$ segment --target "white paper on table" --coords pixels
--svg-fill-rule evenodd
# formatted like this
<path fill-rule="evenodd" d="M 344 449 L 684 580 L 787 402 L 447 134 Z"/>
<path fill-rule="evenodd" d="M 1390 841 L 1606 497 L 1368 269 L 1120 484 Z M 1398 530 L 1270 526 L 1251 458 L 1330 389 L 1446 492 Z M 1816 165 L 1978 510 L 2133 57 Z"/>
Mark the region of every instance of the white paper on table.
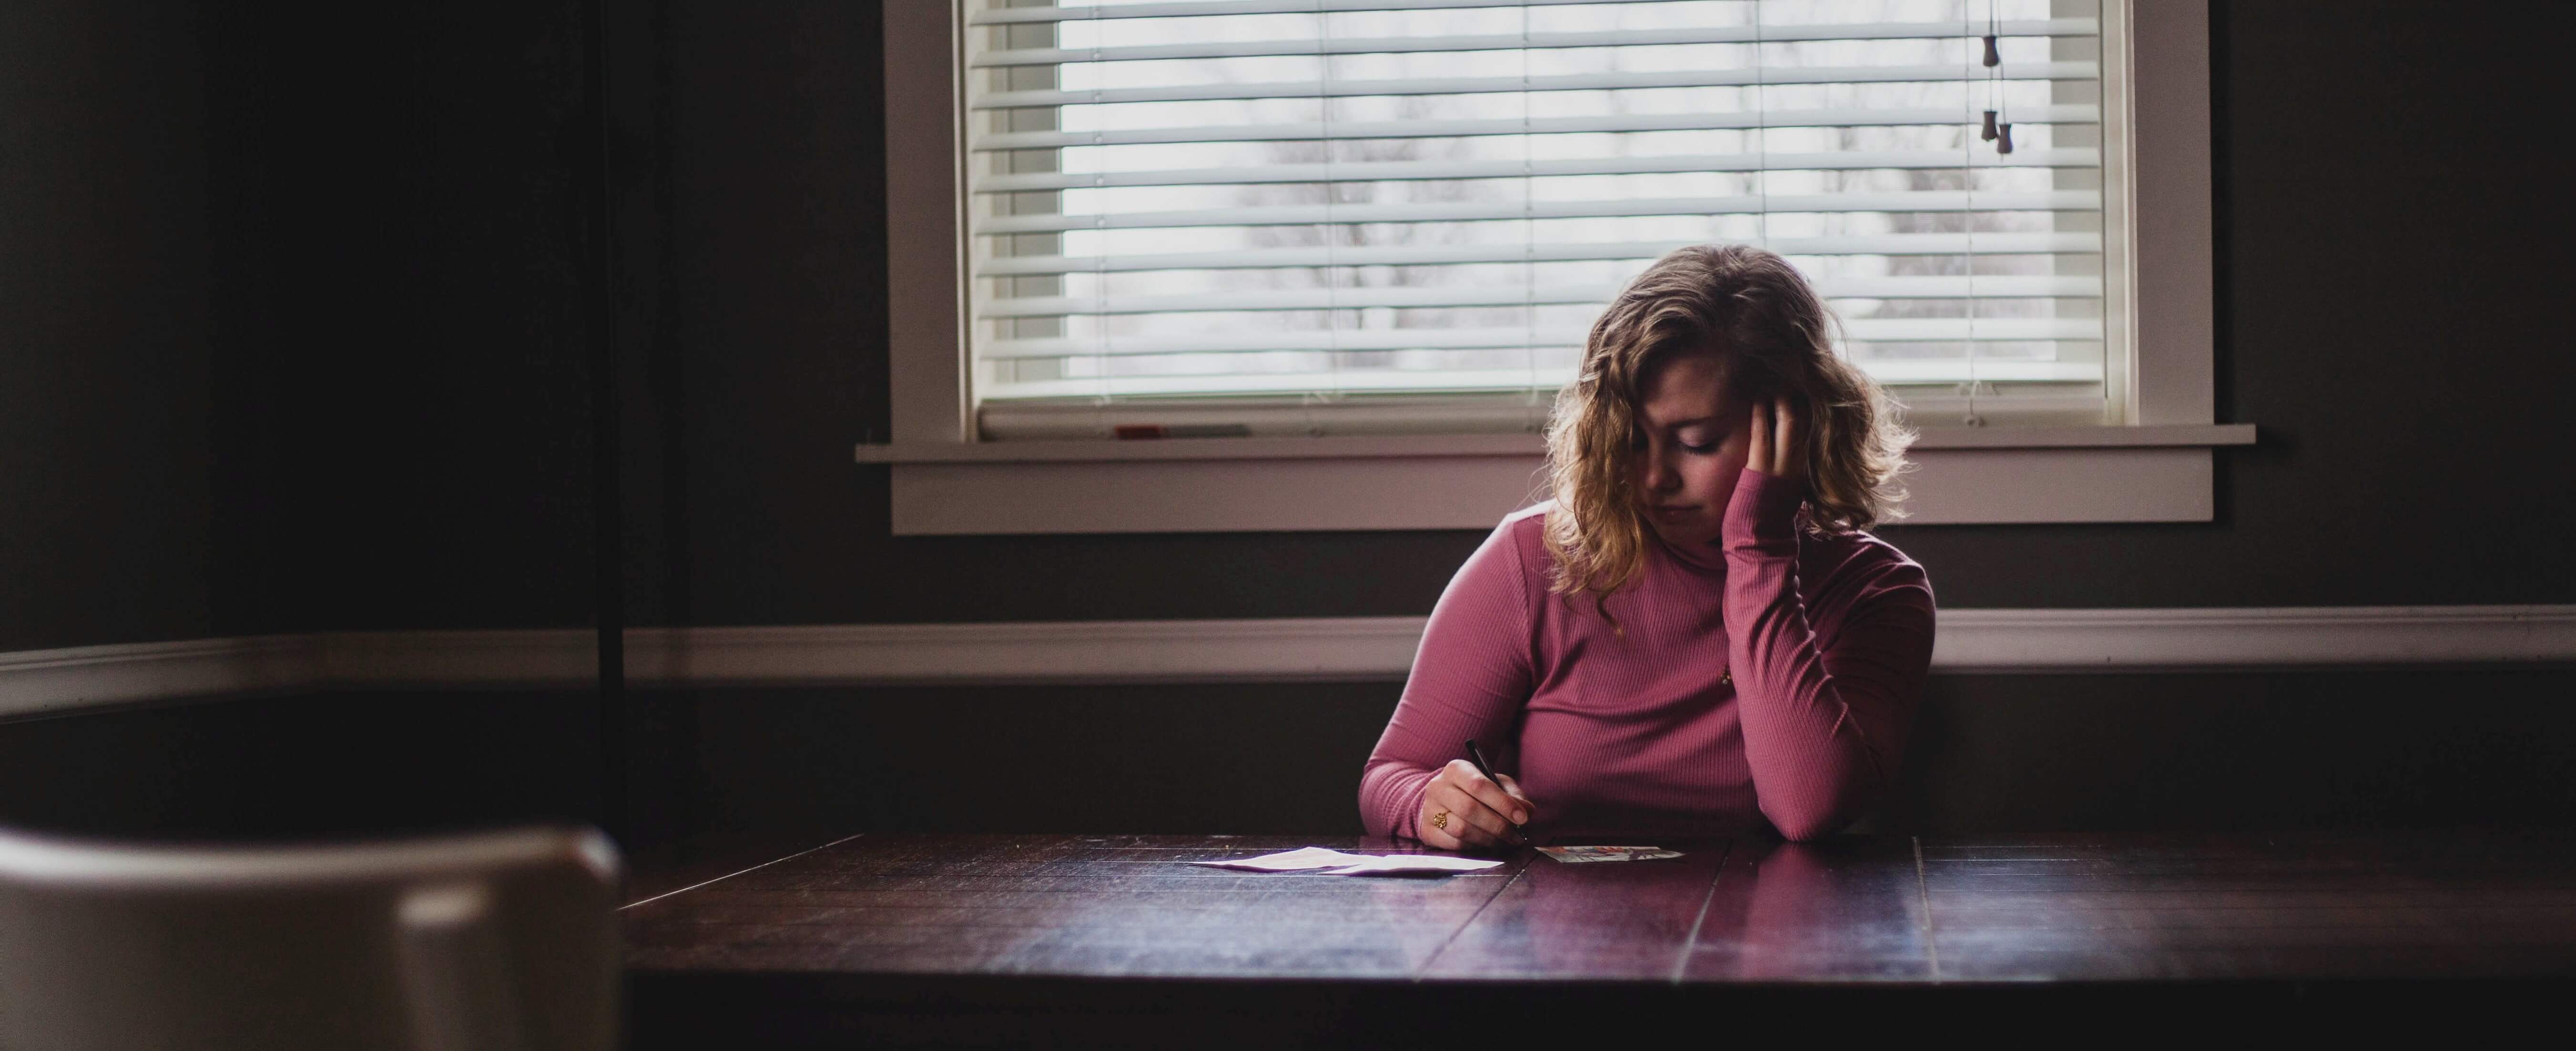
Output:
<path fill-rule="evenodd" d="M 1584 845 L 1580 846 L 1552 846 L 1538 848 L 1540 852 L 1559 862 L 1575 863 L 1658 860 L 1683 857 L 1683 853 L 1651 846 Z"/>
<path fill-rule="evenodd" d="M 1279 872 L 1335 868 L 1371 862 L 1371 856 L 1352 854 L 1320 847 L 1307 847 L 1258 857 L 1189 862 L 1199 866 Z"/>
<path fill-rule="evenodd" d="M 1364 863 L 1330 871 L 1326 875 L 1349 876 L 1468 872 L 1486 870 L 1504 863 L 1498 860 L 1485 860 L 1442 855 L 1412 854 L 1369 857 Z"/>
<path fill-rule="evenodd" d="M 1375 855 L 1354 854 L 1318 847 L 1307 847 L 1258 857 L 1189 862 L 1199 866 L 1274 872 L 1329 870 L 1331 875 L 1380 875 L 1418 873 L 1478 871 L 1500 865 L 1500 861 L 1423 854 Z"/>

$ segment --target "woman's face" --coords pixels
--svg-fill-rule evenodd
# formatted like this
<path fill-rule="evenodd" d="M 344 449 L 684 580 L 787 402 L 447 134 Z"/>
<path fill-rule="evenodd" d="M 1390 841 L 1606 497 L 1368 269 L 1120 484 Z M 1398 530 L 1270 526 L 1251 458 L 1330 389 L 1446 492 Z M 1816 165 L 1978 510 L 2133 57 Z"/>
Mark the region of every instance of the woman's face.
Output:
<path fill-rule="evenodd" d="M 1716 543 L 1737 478 L 1748 460 L 1744 405 L 1721 388 L 1716 359 L 1702 353 L 1673 359 L 1648 373 L 1643 382 L 1641 432 L 1633 438 L 1633 467 L 1641 514 L 1665 542 L 1683 547 Z"/>

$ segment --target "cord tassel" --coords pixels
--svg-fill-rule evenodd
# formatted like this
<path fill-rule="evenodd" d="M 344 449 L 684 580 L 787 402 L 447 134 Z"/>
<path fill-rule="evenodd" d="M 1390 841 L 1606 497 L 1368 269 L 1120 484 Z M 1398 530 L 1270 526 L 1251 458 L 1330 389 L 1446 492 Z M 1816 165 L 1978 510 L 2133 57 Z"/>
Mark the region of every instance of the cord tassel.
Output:
<path fill-rule="evenodd" d="M 1997 121 L 1998 115 L 1997 111 L 1993 109 L 1988 109 L 1983 112 L 1983 126 L 1981 134 L 1981 140 L 1991 142 L 1996 140 L 1999 134 Z"/>
<path fill-rule="evenodd" d="M 1994 35 L 1988 35 L 1983 38 L 1984 46 L 1983 65 L 1987 67 L 1997 67 L 2000 63 L 2000 57 L 1998 49 L 1998 37 Z"/>
<path fill-rule="evenodd" d="M 2005 123 L 2000 126 L 1997 150 L 1998 154 L 2011 154 L 2014 149 L 2011 134 L 2011 124 Z"/>

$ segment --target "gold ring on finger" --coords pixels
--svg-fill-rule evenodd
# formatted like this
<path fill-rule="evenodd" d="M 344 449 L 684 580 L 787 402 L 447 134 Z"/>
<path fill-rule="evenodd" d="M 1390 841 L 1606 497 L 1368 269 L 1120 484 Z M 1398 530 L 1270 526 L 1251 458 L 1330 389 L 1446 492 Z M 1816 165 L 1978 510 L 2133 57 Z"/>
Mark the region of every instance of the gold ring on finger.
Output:
<path fill-rule="evenodd" d="M 1444 810 L 1435 813 L 1431 818 L 1432 825 L 1437 829 L 1445 830 L 1451 814 Z"/>

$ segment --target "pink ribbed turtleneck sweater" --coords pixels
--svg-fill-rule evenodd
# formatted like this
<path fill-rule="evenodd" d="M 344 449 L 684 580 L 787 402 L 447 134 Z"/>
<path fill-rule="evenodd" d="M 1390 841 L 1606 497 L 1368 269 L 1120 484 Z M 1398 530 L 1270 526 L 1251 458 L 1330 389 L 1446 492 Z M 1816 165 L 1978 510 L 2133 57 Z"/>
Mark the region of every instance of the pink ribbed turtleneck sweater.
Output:
<path fill-rule="evenodd" d="M 1426 784 L 1470 740 L 1511 745 L 1494 759 L 1536 805 L 1535 829 L 1550 836 L 1616 833 L 1731 834 L 1769 826 L 1792 840 L 1831 834 L 1877 800 L 1892 781 L 1934 644 L 1934 602 L 1923 568 L 1866 532 L 1817 537 L 1798 528 L 1799 486 L 1746 469 L 1728 506 L 1720 542 L 1695 552 L 1652 541 L 1641 580 L 1609 599 L 1625 635 L 1616 634 L 1585 596 L 1571 603 L 1548 592 L 1550 560 L 1542 545 L 1544 503 L 1508 516 L 1456 574 L 1429 619 L 1403 698 L 1364 770 L 1358 800 L 1369 833 L 1419 837 L 1415 825 Z"/>

